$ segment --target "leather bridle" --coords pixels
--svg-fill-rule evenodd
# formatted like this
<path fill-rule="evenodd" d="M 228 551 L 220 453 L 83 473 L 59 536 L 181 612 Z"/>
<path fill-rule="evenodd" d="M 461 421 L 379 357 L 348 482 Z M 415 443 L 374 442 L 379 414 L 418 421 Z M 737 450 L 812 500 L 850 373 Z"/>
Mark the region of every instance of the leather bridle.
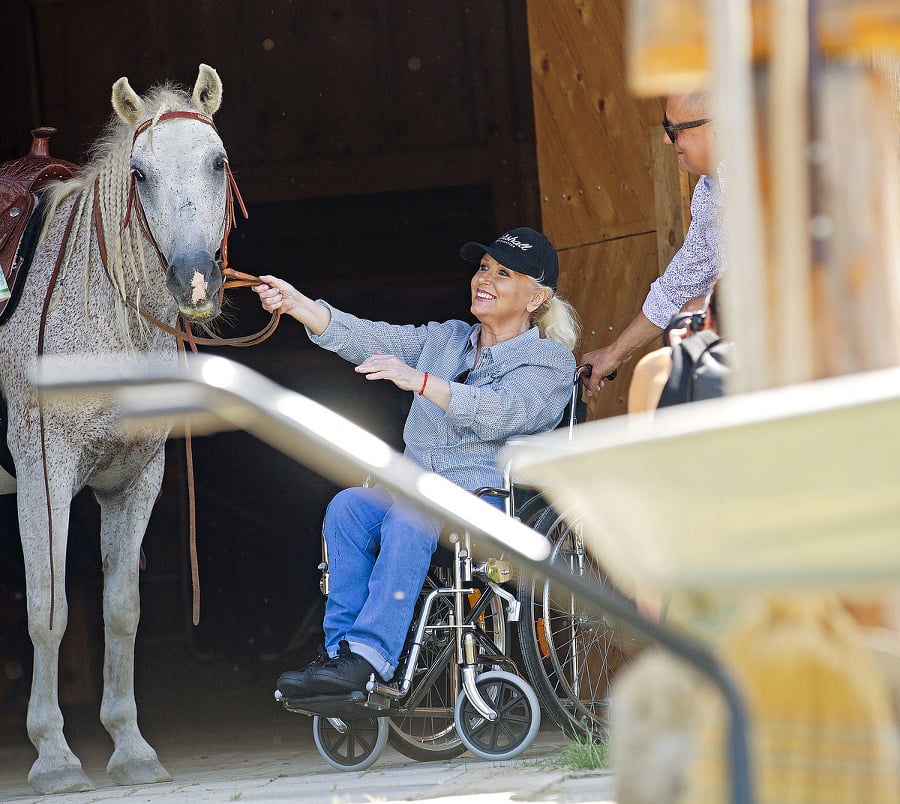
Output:
<path fill-rule="evenodd" d="M 95 179 L 93 190 L 93 213 L 99 252 L 106 276 L 117 292 L 121 293 L 125 303 L 151 324 L 175 338 L 179 355 L 184 355 L 186 342 L 195 353 L 198 345 L 246 347 L 262 343 L 276 330 L 280 318 L 280 311 L 274 311 L 267 325 L 252 335 L 227 338 L 194 336 L 188 323 L 180 314 L 174 328 L 144 310 L 117 288 L 110 273 L 100 201 L 99 179 Z M 226 177 L 225 227 L 221 244 L 219 265 L 224 277 L 219 293 L 220 306 L 226 289 L 252 285 L 260 282 L 258 277 L 228 268 L 228 237 L 237 224 L 234 201 L 235 197 L 246 220 L 248 214 L 227 158 L 224 165 Z M 196 507 L 190 425 L 185 421 L 185 436 L 189 506 L 190 551 L 193 598 L 192 605 L 192 620 L 195 625 L 199 623 L 199 579 L 196 544 Z M 122 229 L 129 227 L 133 213 L 143 234 L 154 250 L 164 273 L 167 269 L 166 260 L 149 227 L 137 188 L 136 177 L 131 173 L 127 204 Z M 42 400 L 39 396 L 39 413 L 42 457 L 49 536 L 51 597 L 50 628 L 53 629 L 55 576 L 53 557 L 53 533 L 49 478 L 46 454 L 46 438 Z M 70 214 L 44 300 L 40 319 L 37 354 L 42 357 L 47 316 L 75 216 L 76 204 Z M 140 134 L 158 123 L 174 119 L 193 119 L 206 124 L 217 130 L 212 118 L 194 111 L 171 111 L 142 122 L 133 133 L 132 148 Z"/>
<path fill-rule="evenodd" d="M 195 345 L 246 347 L 256 345 L 267 339 L 275 331 L 280 317 L 278 311 L 274 312 L 268 324 L 258 332 L 251 335 L 229 338 L 204 338 L 192 335 L 189 323 L 181 317 L 178 328 L 170 326 L 143 310 L 125 296 L 124 301 L 150 323 L 173 336 L 182 348 L 186 340 L 196 352 Z M 232 229 L 237 226 L 234 202 L 236 198 L 244 217 L 249 216 L 227 158 L 224 165 L 226 176 L 225 228 L 220 248 L 220 265 L 224 278 L 220 293 L 220 303 L 226 289 L 240 287 L 259 283 L 258 277 L 228 268 L 228 239 Z M 133 212 L 144 236 L 156 253 L 163 271 L 167 270 L 166 261 L 149 227 L 137 187 L 136 177 L 133 173 L 130 178 L 129 189 L 123 228 L 128 228 Z M 192 111 L 171 111 L 163 114 L 157 119 L 149 119 L 140 124 L 135 131 L 132 141 L 133 146 L 139 135 L 155 124 L 174 119 L 183 118 L 197 120 L 217 129 L 211 117 Z M 108 278 L 113 282 L 108 269 L 104 230 L 99 200 L 99 180 L 94 184 L 93 210 L 98 243 L 101 260 Z"/>

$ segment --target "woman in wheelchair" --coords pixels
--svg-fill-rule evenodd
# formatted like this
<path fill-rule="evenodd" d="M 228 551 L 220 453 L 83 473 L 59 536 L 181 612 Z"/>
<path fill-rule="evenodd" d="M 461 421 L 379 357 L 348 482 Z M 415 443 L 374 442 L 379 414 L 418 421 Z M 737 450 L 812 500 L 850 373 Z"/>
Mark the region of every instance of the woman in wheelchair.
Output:
<path fill-rule="evenodd" d="M 572 305 L 557 296 L 558 258 L 548 238 L 530 228 L 514 228 L 487 246 L 472 242 L 462 245 L 460 257 L 478 266 L 471 281 L 471 311 L 477 324 L 454 320 L 417 325 L 394 325 L 364 320 L 308 297 L 280 278 L 264 276 L 255 288 L 266 311 L 279 310 L 303 324 L 311 341 L 353 363 L 368 380 L 388 380 L 415 396 L 404 427 L 405 456 L 467 489 L 504 485 L 498 456 L 508 438 L 549 431 L 558 424 L 571 393 L 579 326 Z M 317 659 L 303 669 L 284 672 L 277 683 L 280 694 L 293 699 L 363 690 L 372 673 L 385 682 L 394 676 L 442 524 L 378 487 L 347 489 L 337 494 L 327 508 L 324 531 L 329 558 L 330 586 L 324 619 L 325 645 Z"/>

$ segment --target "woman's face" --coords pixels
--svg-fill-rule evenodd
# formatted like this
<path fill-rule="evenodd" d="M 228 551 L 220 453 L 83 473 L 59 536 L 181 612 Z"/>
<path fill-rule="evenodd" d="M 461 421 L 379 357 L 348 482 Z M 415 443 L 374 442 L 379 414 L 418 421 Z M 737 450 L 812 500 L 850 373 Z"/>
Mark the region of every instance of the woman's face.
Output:
<path fill-rule="evenodd" d="M 470 310 L 480 322 L 496 327 L 503 327 L 523 324 L 527 328 L 531 313 L 538 308 L 544 299 L 547 292 L 535 289 L 534 283 L 530 277 L 505 267 L 488 254 L 484 254 L 471 282 L 472 301 Z"/>

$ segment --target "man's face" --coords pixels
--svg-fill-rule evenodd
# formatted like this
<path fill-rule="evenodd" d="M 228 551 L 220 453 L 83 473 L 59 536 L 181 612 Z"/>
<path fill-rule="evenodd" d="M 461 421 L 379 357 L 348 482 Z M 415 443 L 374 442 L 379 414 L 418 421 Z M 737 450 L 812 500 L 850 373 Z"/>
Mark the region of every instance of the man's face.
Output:
<path fill-rule="evenodd" d="M 715 169 L 713 149 L 713 131 L 714 121 L 701 126 L 680 130 L 676 134 L 674 143 L 664 131 L 663 135 L 665 142 L 675 144 L 679 167 L 682 171 L 693 174 L 713 174 Z M 710 117 L 707 111 L 703 110 L 699 114 L 696 109 L 687 110 L 684 96 L 670 96 L 667 100 L 665 117 L 673 125 Z"/>

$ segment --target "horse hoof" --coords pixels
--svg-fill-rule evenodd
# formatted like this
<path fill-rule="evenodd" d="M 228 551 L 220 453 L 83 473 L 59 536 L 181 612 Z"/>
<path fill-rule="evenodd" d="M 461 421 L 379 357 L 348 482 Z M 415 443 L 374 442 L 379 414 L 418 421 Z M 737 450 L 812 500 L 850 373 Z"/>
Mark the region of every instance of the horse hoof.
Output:
<path fill-rule="evenodd" d="M 158 760 L 152 759 L 136 759 L 127 761 L 119 765 L 108 768 L 108 774 L 118 785 L 134 785 L 159 783 L 172 781 L 172 777 L 165 769 Z"/>
<path fill-rule="evenodd" d="M 62 767 L 64 768 L 47 771 L 29 773 L 28 781 L 37 793 L 47 794 L 77 792 L 93 790 L 94 786 L 80 767 Z"/>

